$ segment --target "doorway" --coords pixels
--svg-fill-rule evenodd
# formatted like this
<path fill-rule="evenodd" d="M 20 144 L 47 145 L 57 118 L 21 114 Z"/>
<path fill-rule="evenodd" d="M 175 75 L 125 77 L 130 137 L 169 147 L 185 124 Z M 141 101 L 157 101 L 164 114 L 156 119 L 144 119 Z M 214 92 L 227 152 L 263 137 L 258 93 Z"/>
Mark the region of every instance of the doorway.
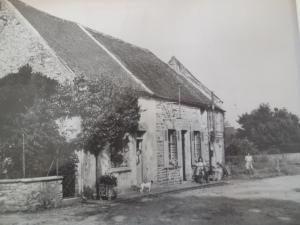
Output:
<path fill-rule="evenodd" d="M 141 131 L 141 130 L 137 132 L 136 143 L 136 177 L 137 183 L 138 185 L 142 183 L 143 183 L 145 174 L 144 167 L 144 162 L 143 145 L 143 136 L 145 133 L 145 131 Z"/>
<path fill-rule="evenodd" d="M 186 130 L 182 130 L 181 133 L 182 150 L 182 161 L 183 177 L 183 181 L 186 181 L 187 180 L 186 175 L 186 151 L 185 153 L 186 149 L 186 137 L 185 137 L 187 132 Z"/>
<path fill-rule="evenodd" d="M 142 139 L 137 139 L 136 142 L 136 167 L 137 183 L 138 185 L 142 183 L 143 181 L 143 160 L 142 143 Z"/>

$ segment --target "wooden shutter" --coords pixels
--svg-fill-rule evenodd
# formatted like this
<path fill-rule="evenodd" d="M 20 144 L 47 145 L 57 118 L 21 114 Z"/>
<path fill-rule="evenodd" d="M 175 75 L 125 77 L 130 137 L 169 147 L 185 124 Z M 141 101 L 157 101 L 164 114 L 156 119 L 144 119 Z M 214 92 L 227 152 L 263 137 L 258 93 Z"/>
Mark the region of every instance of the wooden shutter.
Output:
<path fill-rule="evenodd" d="M 191 160 L 193 166 L 195 164 L 194 151 L 194 134 L 192 130 L 190 133 L 190 138 L 191 142 L 190 140 L 191 152 Z"/>
<path fill-rule="evenodd" d="M 194 134 L 194 138 L 195 138 L 194 142 L 195 150 L 194 148 L 195 154 L 197 157 L 198 160 L 199 156 L 202 156 L 201 151 L 201 138 L 200 133 L 199 131 L 195 131 Z"/>
<path fill-rule="evenodd" d="M 168 134 L 168 130 L 165 130 L 164 135 L 164 150 L 163 148 L 164 152 L 164 167 L 168 167 L 169 165 L 169 147 Z"/>
<path fill-rule="evenodd" d="M 183 152 L 182 145 L 182 140 L 181 131 L 177 131 L 177 137 L 178 135 L 177 141 L 178 139 L 177 144 L 177 156 L 178 166 L 180 166 L 181 168 L 182 164 L 182 150 Z"/>

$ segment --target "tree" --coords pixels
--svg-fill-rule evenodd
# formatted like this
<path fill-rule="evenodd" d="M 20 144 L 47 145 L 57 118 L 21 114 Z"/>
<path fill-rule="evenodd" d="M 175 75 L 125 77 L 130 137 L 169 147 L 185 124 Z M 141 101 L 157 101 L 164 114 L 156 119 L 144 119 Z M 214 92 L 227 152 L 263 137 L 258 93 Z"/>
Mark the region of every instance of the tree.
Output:
<path fill-rule="evenodd" d="M 0 104 L 7 106 L 0 109 L 0 154 L 7 168 L 8 165 L 10 172 L 15 172 L 18 174 L 10 174 L 10 177 L 21 177 L 21 167 L 22 137 L 25 133 L 26 141 L 26 147 L 27 161 L 26 168 L 28 176 L 46 175 L 49 168 L 56 156 L 56 150 L 60 149 L 60 159 L 67 160 L 73 159 L 74 153 L 73 149 L 83 149 L 92 153 L 95 157 L 97 166 L 99 153 L 105 149 L 109 149 L 112 160 L 118 162 L 122 161 L 122 156 L 121 152 L 128 143 L 130 135 L 134 136 L 138 129 L 138 123 L 140 116 L 140 109 L 138 105 L 138 93 L 134 89 L 125 87 L 115 83 L 109 79 L 101 78 L 94 80 L 87 80 L 82 77 L 76 78 L 73 83 L 68 83 L 61 85 L 39 73 L 33 73 L 31 67 L 27 65 L 19 69 L 18 73 L 8 75 L 0 80 Z M 65 137 L 60 134 L 56 120 L 59 118 L 73 117 L 74 116 L 81 116 L 81 133 L 69 144 Z M 12 158 L 12 163 L 8 164 L 6 158 Z M 98 180 L 98 169 L 96 169 L 96 180 Z M 69 161 L 65 161 L 63 165 L 68 165 Z"/>
<path fill-rule="evenodd" d="M 59 107 L 55 109 L 54 105 L 53 96 L 55 96 L 60 85 L 54 80 L 48 78 L 39 73 L 34 73 L 29 65 L 25 65 L 19 69 L 17 73 L 10 74 L 0 79 L 0 160 L 2 169 L 5 169 L 5 174 L 0 174 L 5 177 L 10 178 L 19 178 L 23 176 L 22 171 L 22 159 L 23 137 L 26 151 L 26 177 L 46 176 L 51 165 L 56 158 L 58 152 L 61 165 L 63 166 L 71 161 L 75 170 L 76 156 L 64 137 L 60 135 L 56 121 L 56 110 L 58 111 Z"/>
<path fill-rule="evenodd" d="M 98 162 L 97 158 L 102 150 L 109 149 L 112 161 L 122 161 L 122 156 L 120 153 L 127 144 L 129 135 L 133 136 L 137 133 L 140 116 L 140 108 L 138 104 L 138 94 L 134 89 L 118 86 L 110 79 L 101 78 L 94 80 L 88 80 L 83 77 L 75 78 L 74 85 L 70 86 L 64 86 L 60 96 L 58 101 L 63 103 L 60 105 L 65 105 L 66 111 L 69 111 L 69 116 L 80 116 L 82 120 L 82 131 L 79 135 L 75 143 L 76 147 L 89 152 L 95 156 L 96 164 L 96 181 L 99 179 L 98 168 Z M 98 193 L 98 187 L 97 182 L 96 183 L 97 195 Z"/>
<path fill-rule="evenodd" d="M 245 155 L 248 153 L 252 155 L 256 154 L 259 152 L 254 143 L 250 141 L 246 138 L 233 138 L 226 148 L 226 155 L 231 155 L 229 156 L 238 155 Z"/>
<path fill-rule="evenodd" d="M 289 112 L 285 109 L 279 109 L 277 108 L 271 109 L 268 104 L 261 104 L 257 109 L 253 110 L 250 114 L 246 113 L 239 117 L 238 123 L 242 126 L 238 131 L 237 137 L 242 138 L 246 138 L 250 141 L 254 143 L 260 151 L 270 152 L 287 151 L 295 151 L 296 149 L 292 149 L 293 147 L 286 148 L 289 146 L 300 147 L 300 126 L 299 119 L 296 115 Z"/>

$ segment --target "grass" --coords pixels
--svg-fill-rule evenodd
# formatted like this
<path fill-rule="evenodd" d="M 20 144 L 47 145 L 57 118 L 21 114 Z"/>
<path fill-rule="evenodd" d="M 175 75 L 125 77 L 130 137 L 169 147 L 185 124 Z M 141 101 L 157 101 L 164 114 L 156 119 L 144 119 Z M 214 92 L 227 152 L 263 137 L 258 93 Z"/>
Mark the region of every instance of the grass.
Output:
<path fill-rule="evenodd" d="M 293 175 L 300 174 L 300 164 L 296 162 L 290 162 L 286 160 L 280 160 L 279 162 L 279 166 L 278 163 L 274 160 L 269 160 L 267 156 L 266 157 L 262 157 L 254 160 L 254 172 L 253 176 L 251 176 L 252 179 L 258 179 L 271 177 L 289 175 Z M 245 164 L 243 158 L 235 160 L 233 160 L 229 161 L 228 164 L 231 170 L 232 178 L 237 179 L 249 179 L 251 177 L 246 173 L 245 168 Z"/>

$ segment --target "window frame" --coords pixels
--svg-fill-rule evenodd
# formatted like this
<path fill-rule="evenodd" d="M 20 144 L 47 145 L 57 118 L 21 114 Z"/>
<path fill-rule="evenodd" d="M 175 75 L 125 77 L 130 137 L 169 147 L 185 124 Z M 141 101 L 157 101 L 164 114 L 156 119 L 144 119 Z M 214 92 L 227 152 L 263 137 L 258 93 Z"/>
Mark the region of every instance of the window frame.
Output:
<path fill-rule="evenodd" d="M 197 130 L 194 130 L 193 133 L 193 147 L 194 153 L 193 151 L 194 157 L 194 159 L 197 160 L 200 156 L 203 157 L 202 153 L 201 138 L 201 132 Z M 196 143 L 196 139 L 200 140 L 199 141 L 199 143 Z"/>
<path fill-rule="evenodd" d="M 168 162 L 169 160 L 168 166 L 171 167 L 178 167 L 178 154 L 177 137 L 177 131 L 174 129 L 168 129 Z"/>

